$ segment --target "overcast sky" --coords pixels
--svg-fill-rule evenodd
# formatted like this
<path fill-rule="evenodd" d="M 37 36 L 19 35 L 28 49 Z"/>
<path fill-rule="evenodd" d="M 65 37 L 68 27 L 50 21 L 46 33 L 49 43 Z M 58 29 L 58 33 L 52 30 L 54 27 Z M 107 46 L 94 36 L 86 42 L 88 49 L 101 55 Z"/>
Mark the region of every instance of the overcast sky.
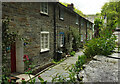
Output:
<path fill-rule="evenodd" d="M 59 0 L 60 2 L 73 3 L 76 8 L 80 10 L 85 14 L 95 14 L 99 12 L 100 14 L 101 8 L 104 4 L 104 3 L 110 1 L 108 0 Z"/>

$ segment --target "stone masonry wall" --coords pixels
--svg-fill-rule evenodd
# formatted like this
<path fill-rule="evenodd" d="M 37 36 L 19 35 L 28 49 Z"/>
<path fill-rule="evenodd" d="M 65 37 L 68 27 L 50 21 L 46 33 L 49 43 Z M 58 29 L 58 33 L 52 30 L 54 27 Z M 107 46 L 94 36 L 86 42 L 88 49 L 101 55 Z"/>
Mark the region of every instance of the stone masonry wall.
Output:
<path fill-rule="evenodd" d="M 40 12 L 40 3 L 36 2 L 4 2 L 2 5 L 2 18 L 8 17 L 10 20 L 9 27 L 9 31 L 17 33 L 18 35 L 24 39 L 24 43 L 28 42 L 28 44 L 24 45 L 24 55 L 28 55 L 30 59 L 31 62 L 36 66 L 40 66 L 44 65 L 48 63 L 53 59 L 54 53 L 54 4 L 49 2 L 48 5 L 48 15 L 42 14 Z M 56 48 L 57 46 L 56 51 L 60 48 L 64 53 L 67 49 L 70 52 L 72 49 L 72 35 L 67 32 L 69 32 L 71 27 L 74 28 L 76 28 L 79 32 L 79 29 L 82 35 L 83 33 L 84 40 L 85 42 L 86 38 L 86 20 L 84 20 L 84 26 L 82 27 L 78 25 L 81 25 L 81 18 L 80 16 L 79 24 L 76 24 L 76 16 L 77 14 L 60 4 L 58 3 L 55 10 L 56 14 L 56 43 L 57 41 Z M 44 52 L 40 52 L 41 50 L 41 41 L 40 39 L 41 35 L 41 31 L 45 31 L 49 32 L 49 49 L 50 47 L 49 51 Z M 60 32 L 64 32 L 65 38 L 65 44 L 63 47 L 63 48 L 59 46 L 59 34 Z M 59 10 L 61 7 L 64 11 L 64 20 L 60 20 L 59 16 L 60 12 Z M 8 65 L 9 67 L 11 66 L 9 65 Z M 10 58 L 9 59 L 10 61 Z"/>
<path fill-rule="evenodd" d="M 28 44 L 24 46 L 24 54 L 28 55 L 33 64 L 37 65 L 36 66 L 45 64 L 49 62 L 50 62 L 53 57 L 53 55 L 54 35 L 53 30 L 54 32 L 53 19 L 53 3 L 48 3 L 49 8 L 48 11 L 48 15 L 44 15 L 40 13 L 40 3 L 36 2 L 33 3 L 29 2 L 23 3 L 25 2 L 14 2 L 10 3 L 10 2 L 8 3 L 4 3 L 3 2 L 2 7 L 3 5 L 2 12 L 3 10 L 2 15 L 3 18 L 7 17 L 11 20 L 9 26 L 11 32 L 15 32 L 19 34 L 20 32 L 20 34 L 23 38 L 27 38 Z M 49 32 L 50 40 L 49 38 L 50 44 L 50 50 L 46 52 L 40 52 L 41 47 L 40 44 L 40 39 L 41 31 L 47 31 Z"/>
<path fill-rule="evenodd" d="M 57 44 L 58 42 L 57 46 L 57 50 L 58 48 L 62 50 L 60 46 L 59 45 L 59 34 L 60 32 L 64 32 L 65 38 L 64 37 L 65 41 L 65 45 L 63 46 L 66 53 L 66 49 L 69 53 L 72 49 L 72 35 L 69 35 L 68 33 L 70 30 L 70 28 L 74 28 L 78 29 L 79 32 L 79 25 L 76 24 L 76 14 L 72 12 L 71 13 L 71 9 L 70 11 L 67 7 L 67 10 L 64 6 L 58 5 L 57 4 L 56 11 L 56 22 L 57 28 L 56 26 L 57 30 Z M 59 16 L 60 12 L 60 8 L 62 8 L 64 12 L 64 18 L 62 21 Z"/>

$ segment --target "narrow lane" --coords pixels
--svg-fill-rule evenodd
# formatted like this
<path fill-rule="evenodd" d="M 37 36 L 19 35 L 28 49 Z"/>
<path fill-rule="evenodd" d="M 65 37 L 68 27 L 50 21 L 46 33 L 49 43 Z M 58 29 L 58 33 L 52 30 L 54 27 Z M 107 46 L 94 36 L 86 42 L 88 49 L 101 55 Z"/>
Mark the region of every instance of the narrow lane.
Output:
<path fill-rule="evenodd" d="M 67 77 L 69 74 L 68 75 L 68 71 L 72 66 L 72 64 L 75 64 L 78 59 L 78 56 L 82 55 L 83 53 L 81 50 L 79 53 L 78 51 L 75 55 L 75 56 L 67 58 L 66 60 L 55 66 L 46 71 L 39 75 L 45 80 L 47 80 L 47 82 L 51 82 L 52 78 L 53 77 L 58 73 Z M 36 77 L 36 82 L 39 82 L 38 77 Z"/>

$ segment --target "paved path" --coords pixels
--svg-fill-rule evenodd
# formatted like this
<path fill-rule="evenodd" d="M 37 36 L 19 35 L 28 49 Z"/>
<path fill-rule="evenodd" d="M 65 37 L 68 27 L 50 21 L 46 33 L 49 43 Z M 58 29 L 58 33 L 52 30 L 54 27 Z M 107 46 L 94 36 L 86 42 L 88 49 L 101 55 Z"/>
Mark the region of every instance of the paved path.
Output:
<path fill-rule="evenodd" d="M 53 67 L 41 74 L 39 75 L 45 80 L 47 80 L 47 82 L 51 82 L 52 78 L 53 77 L 58 73 L 59 73 L 65 76 L 66 76 L 70 75 L 67 73 L 70 68 L 71 68 L 72 64 L 75 64 L 78 59 L 78 55 L 79 56 L 83 54 L 82 51 L 81 52 L 77 52 L 75 56 L 67 58 L 66 60 L 57 65 Z M 38 78 L 36 76 L 36 82 L 39 82 Z"/>
<path fill-rule="evenodd" d="M 98 55 L 94 57 L 97 60 L 92 60 L 87 64 L 84 65 L 86 68 L 78 74 L 80 75 L 78 76 L 83 76 L 84 78 L 83 77 L 83 82 L 118 82 L 118 59 L 108 58 L 110 57 L 100 56 Z M 70 75 L 68 74 L 68 70 L 72 67 L 72 64 L 75 64 L 78 59 L 78 55 L 82 55 L 83 54 L 82 51 L 77 53 L 76 54 L 76 55 L 72 57 L 69 57 L 64 61 L 57 65 L 53 67 L 48 70 L 47 70 L 41 74 L 39 75 L 45 80 L 47 80 L 47 82 L 51 82 L 52 78 L 53 77 L 58 73 L 62 74 L 62 75 L 66 76 Z M 120 53 L 114 53 L 110 56 L 115 57 L 120 57 Z M 38 77 L 35 78 L 37 83 L 38 81 L 39 83 Z M 22 74 L 21 76 L 23 76 Z"/>
<path fill-rule="evenodd" d="M 86 67 L 83 71 L 82 70 L 79 74 L 80 77 L 82 75 L 84 78 L 83 77 L 83 82 L 118 82 L 118 60 L 120 59 L 115 59 L 103 56 L 100 56 L 98 55 L 93 58 L 98 59 L 96 60 L 92 60 L 87 64 L 83 65 Z M 118 53 L 114 53 L 110 56 L 114 57 L 118 57 L 120 56 L 120 52 L 118 55 Z"/>

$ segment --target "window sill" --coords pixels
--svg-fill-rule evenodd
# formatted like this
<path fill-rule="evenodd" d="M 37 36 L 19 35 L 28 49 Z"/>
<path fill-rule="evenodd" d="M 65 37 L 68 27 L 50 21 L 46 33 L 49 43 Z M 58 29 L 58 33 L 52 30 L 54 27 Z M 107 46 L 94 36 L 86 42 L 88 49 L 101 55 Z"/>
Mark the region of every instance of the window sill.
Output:
<path fill-rule="evenodd" d="M 63 21 L 64 21 L 64 18 L 58 18 Z"/>
<path fill-rule="evenodd" d="M 79 25 L 77 22 L 76 25 Z"/>
<path fill-rule="evenodd" d="M 41 15 L 48 16 L 48 13 L 42 12 L 40 12 Z"/>
<path fill-rule="evenodd" d="M 43 53 L 41 52 L 46 52 L 50 50 L 48 49 L 41 49 L 42 50 L 39 52 Z"/>
<path fill-rule="evenodd" d="M 60 47 L 63 47 L 63 45 L 60 45 Z"/>

